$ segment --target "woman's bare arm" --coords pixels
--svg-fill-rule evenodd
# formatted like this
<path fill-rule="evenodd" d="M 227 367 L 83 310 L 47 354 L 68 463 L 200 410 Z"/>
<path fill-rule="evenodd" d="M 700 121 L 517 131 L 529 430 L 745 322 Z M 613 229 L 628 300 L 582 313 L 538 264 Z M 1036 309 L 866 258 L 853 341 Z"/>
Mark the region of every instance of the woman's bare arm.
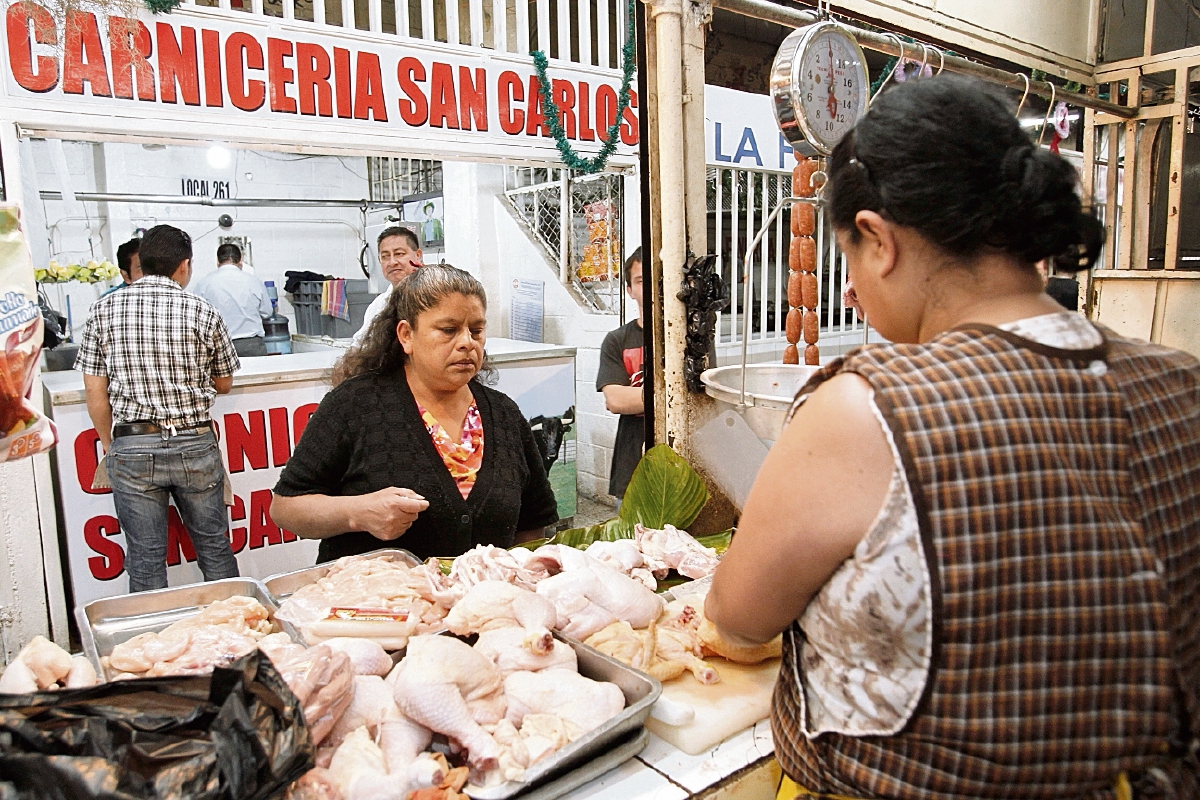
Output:
<path fill-rule="evenodd" d="M 869 383 L 855 374 L 842 374 L 827 381 L 801 406 L 768 455 L 756 479 L 732 543 L 715 574 L 704 612 L 724 637 L 736 644 L 759 644 L 770 640 L 801 615 L 810 600 L 853 552 L 874 521 L 886 497 L 893 469 L 893 455 L 884 433 L 871 408 Z"/>

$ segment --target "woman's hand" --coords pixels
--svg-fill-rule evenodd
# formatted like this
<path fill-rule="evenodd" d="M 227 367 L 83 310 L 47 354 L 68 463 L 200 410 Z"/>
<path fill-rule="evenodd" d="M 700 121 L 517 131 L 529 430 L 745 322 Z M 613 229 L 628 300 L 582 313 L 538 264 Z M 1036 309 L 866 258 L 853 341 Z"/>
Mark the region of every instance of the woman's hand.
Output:
<path fill-rule="evenodd" d="M 428 508 L 429 504 L 422 496 L 407 488 L 389 487 L 376 492 L 354 498 L 355 502 L 349 518 L 350 530 L 364 530 L 382 541 L 391 541 L 403 535 L 417 518 L 420 512 Z"/>

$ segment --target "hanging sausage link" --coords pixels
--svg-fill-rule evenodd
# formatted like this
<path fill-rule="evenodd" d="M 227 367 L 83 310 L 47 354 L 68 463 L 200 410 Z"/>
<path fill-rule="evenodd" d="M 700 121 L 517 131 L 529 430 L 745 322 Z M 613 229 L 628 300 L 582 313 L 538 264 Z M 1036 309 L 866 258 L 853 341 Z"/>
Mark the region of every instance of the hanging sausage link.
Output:
<path fill-rule="evenodd" d="M 798 345 L 802 338 L 806 345 L 804 349 L 804 364 L 819 365 L 819 318 L 817 311 L 819 296 L 817 275 L 817 248 L 813 235 L 816 229 L 815 206 L 805 203 L 796 203 L 791 208 L 790 224 L 792 237 L 789 249 L 789 275 L 787 293 L 789 307 L 785 328 L 788 345 L 784 352 L 783 364 L 799 364 Z M 816 192 L 811 180 L 818 167 L 817 160 L 796 155 L 798 162 L 793 171 L 792 194 L 798 197 L 812 197 Z"/>

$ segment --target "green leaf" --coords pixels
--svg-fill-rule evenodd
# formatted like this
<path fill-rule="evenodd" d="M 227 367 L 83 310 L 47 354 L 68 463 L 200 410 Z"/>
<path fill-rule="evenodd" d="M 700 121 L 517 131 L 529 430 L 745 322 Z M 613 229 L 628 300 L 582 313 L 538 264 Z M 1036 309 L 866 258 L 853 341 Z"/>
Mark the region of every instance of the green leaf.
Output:
<path fill-rule="evenodd" d="M 657 445 L 647 452 L 639 462 L 628 486 L 618 516 L 631 530 L 635 524 L 640 523 L 648 528 L 662 529 L 667 523 L 683 530 L 694 521 L 709 498 L 703 479 L 668 445 Z"/>
<path fill-rule="evenodd" d="M 703 546 L 715 549 L 718 555 L 723 555 L 730 545 L 733 533 L 733 528 L 723 532 L 706 536 L 696 537 L 697 542 Z"/>
<path fill-rule="evenodd" d="M 634 538 L 632 526 L 627 524 L 618 518 L 614 518 L 599 524 L 578 528 L 564 530 L 551 539 L 549 543 L 560 544 L 582 549 L 597 541 L 611 541 Z"/>

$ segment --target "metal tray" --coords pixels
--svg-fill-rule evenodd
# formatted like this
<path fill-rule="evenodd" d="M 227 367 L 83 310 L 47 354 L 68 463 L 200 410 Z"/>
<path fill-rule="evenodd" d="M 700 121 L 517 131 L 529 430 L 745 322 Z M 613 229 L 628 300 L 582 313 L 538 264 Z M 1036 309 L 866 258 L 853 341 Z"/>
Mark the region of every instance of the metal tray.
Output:
<path fill-rule="evenodd" d="M 649 732 L 643 728 L 616 745 L 604 754 L 561 777 L 519 795 L 517 800 L 554 800 L 571 792 L 617 768 L 643 751 L 649 740 Z"/>
<path fill-rule="evenodd" d="M 75 609 L 84 652 L 100 676 L 107 680 L 108 676 L 101 663 L 101 657 L 109 655 L 115 646 L 143 633 L 161 631 L 172 623 L 197 615 L 202 608 L 214 602 L 236 596 L 255 597 L 273 617 L 278 605 L 260 581 L 249 578 L 230 578 L 213 581 L 100 599 Z M 288 625 L 283 628 L 296 640 L 295 634 Z"/>
<path fill-rule="evenodd" d="M 278 605 L 284 600 L 301 587 L 314 583 L 326 575 L 336 561 L 329 561 L 307 568 L 270 576 L 263 580 L 264 586 Z M 372 559 L 390 555 L 395 560 L 401 561 L 412 567 L 420 566 L 423 562 L 408 550 L 398 549 L 382 549 L 361 554 L 362 558 Z"/>
<path fill-rule="evenodd" d="M 662 690 L 660 682 L 580 642 L 555 634 L 558 638 L 572 647 L 576 652 L 580 674 L 594 680 L 615 683 L 625 695 L 626 707 L 619 715 L 535 764 L 526 773 L 526 781 L 512 781 L 486 788 L 468 786 L 463 790 L 474 800 L 507 800 L 537 785 L 563 777 L 563 773 L 581 767 L 580 771 L 589 781 L 639 752 L 641 748 L 593 774 L 587 762 L 594 762 L 618 750 L 614 745 L 642 728 Z M 564 792 L 576 787 L 568 786 Z"/>

